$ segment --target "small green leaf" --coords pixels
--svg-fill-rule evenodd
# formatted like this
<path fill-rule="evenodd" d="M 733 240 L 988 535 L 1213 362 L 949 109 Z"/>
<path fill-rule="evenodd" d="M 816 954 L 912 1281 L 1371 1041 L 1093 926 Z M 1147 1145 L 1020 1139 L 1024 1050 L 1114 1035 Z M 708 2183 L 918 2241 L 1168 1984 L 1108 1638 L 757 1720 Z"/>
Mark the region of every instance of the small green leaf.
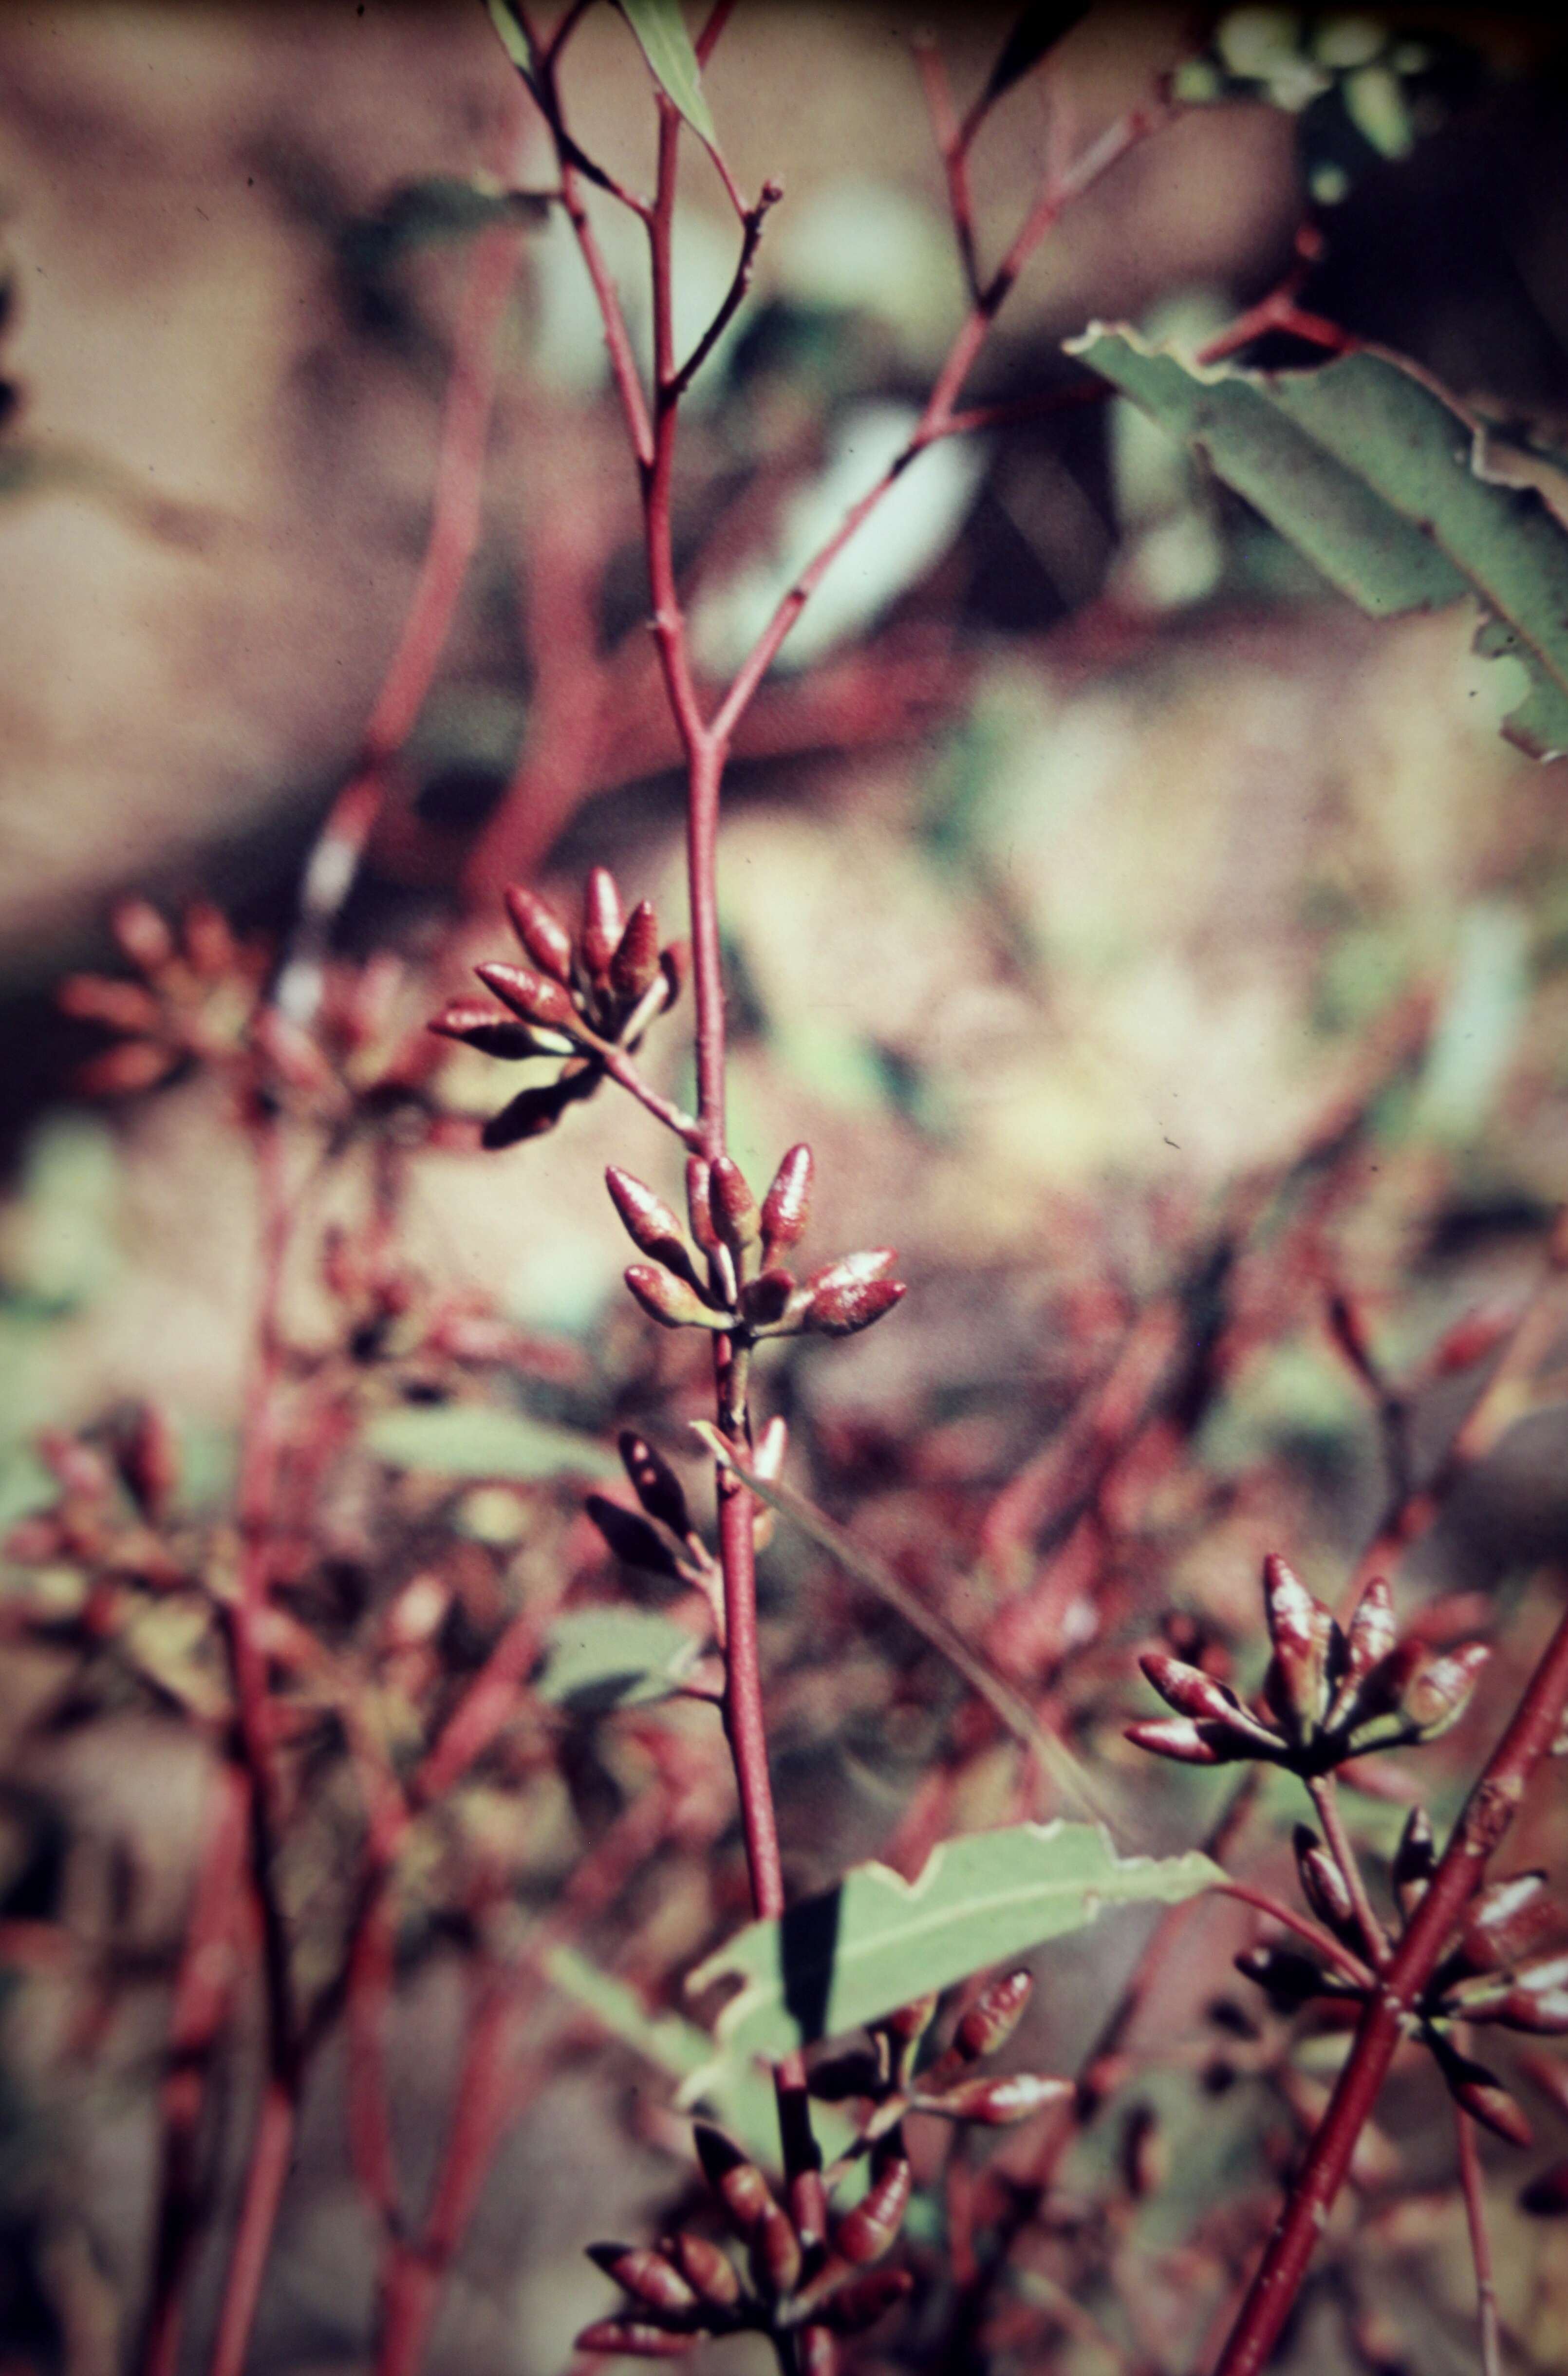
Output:
<path fill-rule="evenodd" d="M 488 10 L 494 29 L 509 58 L 524 76 L 531 80 L 535 65 L 532 46 L 526 30 L 506 0 L 487 0 Z"/>
<path fill-rule="evenodd" d="M 1030 72 L 1088 12 L 1088 0 L 1031 0 L 1016 20 L 996 60 L 985 88 L 983 106 L 994 105 L 1005 92 Z"/>
<path fill-rule="evenodd" d="M 566 1611 L 551 1628 L 544 1665 L 534 1685 L 540 1698 L 580 1715 L 666 1699 L 679 1689 L 700 1653 L 701 1645 L 690 1631 L 657 1612 L 624 1608 L 590 1607 Z"/>
<path fill-rule="evenodd" d="M 618 1461 L 593 1438 L 514 1411 L 481 1404 L 450 1403 L 439 1405 L 409 1405 L 378 1416 L 365 1430 L 363 1440 L 371 1453 L 391 1467 L 429 1470 L 458 1478 L 534 1482 L 559 1476 L 612 1477 L 620 1474 Z"/>
<path fill-rule="evenodd" d="M 602 2029 L 683 2087 L 707 2070 L 714 2083 L 702 2099 L 743 2150 L 763 2168 L 777 2168 L 779 2159 L 777 2100 L 771 2081 L 747 2061 L 713 2068 L 712 2041 L 706 2032 L 673 2014 L 649 2011 L 635 1987 L 598 1967 L 575 1948 L 558 1943 L 546 1948 L 540 1960 L 544 1975 L 553 1986 L 593 2018 Z M 848 2149 L 853 2138 L 849 2120 L 829 2105 L 813 2106 L 813 2128 L 826 2158 L 833 2160 Z"/>
<path fill-rule="evenodd" d="M 1509 739 L 1543 759 L 1568 750 L 1568 532 L 1538 491 L 1500 481 L 1489 469 L 1484 425 L 1442 388 L 1395 355 L 1365 348 L 1312 370 L 1265 374 L 1203 366 L 1151 346 L 1130 330 L 1096 326 L 1067 348 L 1197 452 L 1335 586 L 1376 617 L 1441 608 L 1472 593 L 1483 607 L 1476 649 L 1488 658 L 1512 657 L 1523 664 L 1528 689 L 1503 726 Z"/>
<path fill-rule="evenodd" d="M 691 1974 L 687 1989 L 698 1992 L 719 1979 L 737 1978 L 745 1984 L 718 2017 L 717 2037 L 726 2054 L 774 2058 L 872 2021 L 911 1999 L 1090 1923 L 1108 1904 L 1178 1902 L 1224 1879 L 1218 1868 L 1199 1851 L 1170 1859 L 1120 1858 L 1099 1825 L 1058 1821 L 1044 1825 L 1025 1824 L 943 1843 L 912 1883 L 878 1862 L 857 1867 L 832 1891 L 790 1909 L 781 1920 L 752 1923 Z"/>
<path fill-rule="evenodd" d="M 621 10 L 641 47 L 650 70 L 672 103 L 706 143 L 717 148 L 718 132 L 701 86 L 699 64 L 676 0 L 618 0 Z"/>

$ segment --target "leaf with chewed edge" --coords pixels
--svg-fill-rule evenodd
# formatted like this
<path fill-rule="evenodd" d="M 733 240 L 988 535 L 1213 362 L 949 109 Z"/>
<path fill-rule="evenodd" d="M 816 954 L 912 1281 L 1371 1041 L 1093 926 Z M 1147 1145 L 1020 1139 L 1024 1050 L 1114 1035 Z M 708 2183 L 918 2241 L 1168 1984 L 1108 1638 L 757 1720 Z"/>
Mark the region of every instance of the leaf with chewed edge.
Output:
<path fill-rule="evenodd" d="M 778 2057 L 876 2019 L 909 2001 L 1087 1925 L 1111 1904 L 1179 1902 L 1222 1881 L 1220 1869 L 1200 1851 L 1166 1859 L 1119 1857 L 1103 1826 L 1059 1820 L 1043 1824 L 1027 1823 L 939 1844 L 913 1883 L 875 1861 L 854 1868 L 833 1890 L 790 1909 L 780 1920 L 753 1922 L 703 1963 L 687 1980 L 691 1993 L 730 1978 L 744 1983 L 718 2016 L 717 2041 L 723 2055 Z"/>
<path fill-rule="evenodd" d="M 1489 460 L 1487 424 L 1411 363 L 1377 349 L 1362 348 L 1312 370 L 1263 373 L 1202 365 L 1150 345 L 1128 328 L 1095 325 L 1067 349 L 1197 453 L 1334 585 L 1375 617 L 1443 608 L 1471 593 L 1483 608 L 1475 648 L 1486 658 L 1516 658 L 1529 679 L 1526 693 L 1503 724 L 1507 737 L 1537 758 L 1568 752 L 1568 531 L 1536 486 L 1517 484 Z"/>

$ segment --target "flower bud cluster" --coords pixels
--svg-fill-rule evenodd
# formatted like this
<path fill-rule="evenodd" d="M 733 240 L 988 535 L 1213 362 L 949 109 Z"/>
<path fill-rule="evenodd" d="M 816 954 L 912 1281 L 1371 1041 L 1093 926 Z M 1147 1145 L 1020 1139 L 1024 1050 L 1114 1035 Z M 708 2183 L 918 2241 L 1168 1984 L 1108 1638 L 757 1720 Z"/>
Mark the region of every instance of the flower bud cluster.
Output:
<path fill-rule="evenodd" d="M 481 982 L 502 1003 L 499 1009 L 470 999 L 455 1000 L 431 1023 L 430 1029 L 506 1062 L 542 1057 L 563 1061 L 557 1078 L 542 1087 L 526 1088 L 487 1123 L 482 1139 L 489 1147 L 505 1147 L 551 1131 L 571 1105 L 591 1096 L 604 1079 L 606 1054 L 635 1052 L 654 1018 L 675 1003 L 688 966 L 685 944 L 660 944 L 658 917 L 652 903 L 642 900 L 626 914 L 613 874 L 599 865 L 586 878 L 582 921 L 575 935 L 552 905 L 533 890 L 514 885 L 503 894 L 509 919 L 528 965 L 486 961 L 475 968 Z"/>
<path fill-rule="evenodd" d="M 1276 1763 L 1305 1777 L 1323 1776 L 1351 1758 L 1434 1740 L 1462 1717 L 1490 1651 L 1479 1642 L 1440 1652 L 1413 1636 L 1398 1638 L 1389 1588 L 1382 1577 L 1371 1580 L 1344 1630 L 1281 1558 L 1271 1554 L 1263 1566 L 1264 1603 L 1273 1654 L 1258 1700 L 1246 1705 L 1233 1690 L 1201 1669 L 1160 1652 L 1148 1653 L 1140 1662 L 1150 1683 L 1176 1714 L 1172 1718 L 1140 1721 L 1127 1728 L 1127 1738 L 1144 1750 L 1184 1763 L 1209 1765 L 1242 1760 Z"/>
<path fill-rule="evenodd" d="M 77 1068 L 74 1085 L 86 1095 L 129 1095 L 160 1085 L 188 1062 L 234 1056 L 244 1040 L 265 964 L 261 951 L 237 943 L 221 911 L 205 900 L 192 903 L 184 912 L 177 933 L 148 901 L 133 896 L 118 902 L 109 919 L 113 937 L 138 979 L 132 980 L 92 974 L 69 975 L 60 987 L 57 1003 L 67 1016 L 101 1026 L 116 1035 L 116 1043 Z"/>
<path fill-rule="evenodd" d="M 987 1983 L 962 2015 L 947 2048 L 918 2070 L 919 2053 L 937 2007 L 934 1994 L 914 2001 L 872 2027 L 872 2054 L 822 2066 L 813 2076 L 814 2093 L 868 2097 L 872 2107 L 862 2124 L 862 2142 L 879 2139 L 912 2112 L 993 2127 L 1014 2125 L 1074 2093 L 1074 2082 L 1036 2073 L 980 2074 L 975 2066 L 996 2053 L 1017 2028 L 1032 1991 L 1032 1975 L 1019 1968 Z"/>
<path fill-rule="evenodd" d="M 1455 2099 L 1467 2114 L 1510 2143 L 1528 2144 L 1531 2132 L 1524 2114 L 1498 2076 L 1462 2051 L 1453 2034 L 1460 2025 L 1492 2026 L 1537 2036 L 1568 2035 L 1568 1945 L 1562 1942 L 1562 1917 L 1542 1871 L 1533 1870 L 1486 1884 L 1472 1897 L 1413 2009 L 1414 2018 Z M 1277 2010 L 1288 2013 L 1318 1999 L 1366 2000 L 1376 1984 L 1370 1971 L 1360 1981 L 1292 1946 L 1253 1947 L 1236 1958 L 1238 1969 L 1265 1989 Z M 1309 1907 L 1351 1957 L 1359 1960 L 1364 1942 L 1348 1885 L 1334 1859 L 1311 1828 L 1302 1824 L 1294 1835 L 1299 1875 Z M 1438 1857 L 1429 1817 L 1420 1807 L 1411 1811 L 1391 1865 L 1391 1883 L 1401 1924 L 1408 1930 L 1437 1870 Z"/>
<path fill-rule="evenodd" d="M 939 2002 L 932 1993 L 885 2016 L 870 2029 L 870 2050 L 819 2063 L 810 2078 L 814 2095 L 835 2101 L 861 2098 L 865 2106 L 855 2144 L 824 2177 L 830 2191 L 863 2158 L 869 2180 L 861 2199 L 837 2216 L 826 2240 L 805 2239 L 776 2199 L 765 2175 L 717 2130 L 699 2125 L 695 2142 L 705 2176 L 743 2254 L 741 2264 L 710 2241 L 685 2233 L 666 2239 L 653 2251 L 614 2245 L 594 2247 L 593 2256 L 634 2299 L 623 2314 L 598 2322 L 577 2336 L 578 2347 L 649 2358 L 672 2356 L 698 2336 L 751 2328 L 779 2336 L 809 2326 L 844 2336 L 861 2334 L 911 2289 L 908 2272 L 880 2266 L 902 2230 L 912 2192 L 912 2171 L 900 2124 L 912 2112 L 993 2126 L 1011 2125 L 1075 2092 L 1072 2081 L 1023 2073 L 986 2076 L 975 2067 L 1004 2046 L 1023 2014 L 1033 1985 L 1028 1971 L 1019 1969 L 988 1983 L 964 2014 L 947 2048 L 920 2072 L 916 2066 Z"/>
<path fill-rule="evenodd" d="M 889 1277 L 897 1255 L 889 1248 L 844 1255 L 800 1281 L 781 1259 L 804 1233 L 813 1176 L 812 1150 L 802 1143 L 786 1152 L 765 1198 L 759 1206 L 738 1163 L 729 1157 L 690 1157 L 686 1168 L 687 1225 L 649 1188 L 616 1166 L 606 1170 L 608 1192 L 633 1242 L 647 1259 L 627 1268 L 624 1284 L 647 1314 L 667 1327 L 697 1326 L 728 1335 L 742 1345 L 808 1331 L 835 1336 L 854 1334 L 885 1315 L 907 1293 L 905 1284 Z"/>

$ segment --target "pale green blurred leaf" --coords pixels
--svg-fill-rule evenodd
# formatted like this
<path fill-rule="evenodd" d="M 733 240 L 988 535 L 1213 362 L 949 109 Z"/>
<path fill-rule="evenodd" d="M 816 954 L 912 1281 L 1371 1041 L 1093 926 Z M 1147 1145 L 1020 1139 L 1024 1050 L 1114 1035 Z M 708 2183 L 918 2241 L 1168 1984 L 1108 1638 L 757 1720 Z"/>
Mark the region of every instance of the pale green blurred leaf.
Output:
<path fill-rule="evenodd" d="M 777 666 L 802 669 L 866 628 L 926 573 L 952 541 L 977 491 L 985 458 L 974 440 L 949 439 L 929 448 L 906 469 L 828 569 L 784 645 Z M 707 590 L 696 608 L 693 629 L 703 666 L 723 675 L 740 665 L 784 596 L 855 503 L 870 491 L 906 446 L 918 417 L 912 407 L 875 404 L 857 407 L 842 421 L 823 474 L 795 496 L 785 510 L 776 551 Z"/>
<path fill-rule="evenodd" d="M 550 1983 L 591 2015 L 604 2030 L 683 2086 L 706 2071 L 711 2080 L 701 2097 L 745 2152 L 761 2166 L 777 2168 L 779 2157 L 777 2102 L 771 2080 L 751 2062 L 735 2062 L 713 2068 L 712 2040 L 706 2032 L 673 2014 L 649 2012 L 636 1988 L 599 1968 L 575 1948 L 561 1943 L 545 1949 L 540 1963 Z M 851 2135 L 849 2121 L 830 2106 L 813 2106 L 813 2128 L 826 2157 L 832 2160 L 848 2147 Z"/>
<path fill-rule="evenodd" d="M 404 1407 L 376 1417 L 364 1431 L 365 1446 L 378 1458 L 395 1467 L 430 1470 L 451 1477 L 533 1482 L 559 1476 L 609 1477 L 620 1475 L 619 1463 L 592 1437 L 493 1406 L 465 1403 Z"/>
<path fill-rule="evenodd" d="M 488 11 L 494 29 L 510 60 L 526 76 L 531 77 L 534 66 L 532 47 L 525 30 L 506 0 L 487 0 Z"/>
<path fill-rule="evenodd" d="M 629 1608 L 590 1607 L 565 1611 L 551 1627 L 544 1665 L 534 1685 L 540 1698 L 581 1715 L 666 1699 L 678 1690 L 699 1655 L 702 1646 L 690 1631 L 658 1612 Z"/>
<path fill-rule="evenodd" d="M 1528 922 L 1521 909 L 1499 899 L 1474 904 L 1462 919 L 1454 980 L 1437 1025 L 1414 1107 L 1414 1126 L 1449 1144 L 1462 1144 L 1476 1138 L 1492 1109 L 1526 1016 L 1529 997 Z"/>
<path fill-rule="evenodd" d="M 1169 1859 L 1120 1858 L 1099 1825 L 1058 1821 L 1046 1824 L 1025 1824 L 945 1842 L 936 1848 L 913 1883 L 878 1862 L 855 1867 L 835 1889 L 790 1909 L 781 1921 L 754 1922 L 697 1967 L 687 1985 L 695 1992 L 728 1978 L 745 1983 L 719 2016 L 717 2037 L 726 2055 L 778 2057 L 821 2038 L 839 2036 L 909 2001 L 1089 1923 L 1110 1904 L 1177 1902 L 1200 1893 L 1223 1877 L 1216 1864 L 1197 1851 Z"/>
<path fill-rule="evenodd" d="M 1476 647 L 1487 657 L 1517 659 L 1527 675 L 1527 694 L 1503 722 L 1508 737 L 1538 758 L 1568 750 L 1568 534 L 1542 499 L 1484 475 L 1481 427 L 1449 397 L 1395 357 L 1364 349 L 1311 371 L 1267 374 L 1208 368 L 1154 349 L 1131 330 L 1095 327 L 1068 349 L 1192 446 L 1336 587 L 1376 617 L 1441 608 L 1473 593 L 1484 608 Z"/>

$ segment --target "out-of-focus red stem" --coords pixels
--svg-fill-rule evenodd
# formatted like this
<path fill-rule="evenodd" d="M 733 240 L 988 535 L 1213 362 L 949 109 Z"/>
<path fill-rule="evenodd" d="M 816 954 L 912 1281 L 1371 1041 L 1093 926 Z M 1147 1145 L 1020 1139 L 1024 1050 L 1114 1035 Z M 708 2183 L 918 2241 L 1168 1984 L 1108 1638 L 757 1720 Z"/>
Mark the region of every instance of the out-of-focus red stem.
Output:
<path fill-rule="evenodd" d="M 1479 2159 L 1476 2125 L 1458 2106 L 1454 2107 L 1460 2179 L 1477 2287 L 1478 2337 L 1482 2376 L 1503 2376 L 1502 2339 L 1490 2239 L 1486 2223 L 1482 2173 Z"/>
<path fill-rule="evenodd" d="M 225 2285 L 209 2376 L 243 2376 L 260 2288 L 291 2156 L 297 2118 L 297 2091 L 286 2079 L 273 2074 L 266 2085 Z"/>
<path fill-rule="evenodd" d="M 1426 1895 L 1365 2010 L 1327 2110 L 1305 2156 L 1214 2376 L 1256 2376 L 1265 2368 L 1291 2308 L 1413 2006 L 1443 1952 L 1447 1938 L 1518 1810 L 1531 1774 L 1551 1747 L 1568 1706 L 1568 1617 L 1565 1613 L 1536 1669 L 1512 1721 L 1470 1797 Z"/>
<path fill-rule="evenodd" d="M 440 432 L 428 538 L 399 638 L 371 711 L 354 771 L 337 797 L 315 843 L 302 891 L 299 926 L 277 984 L 279 1001 L 295 1020 L 309 1019 L 319 998 L 321 968 L 334 921 L 349 894 L 384 802 L 390 765 L 407 740 L 429 693 L 479 536 L 484 464 L 498 373 L 498 332 L 515 279 L 523 233 L 516 223 L 487 228 L 476 240 L 456 331 Z M 514 98 L 501 166 L 505 174 L 517 157 L 517 101 Z"/>

